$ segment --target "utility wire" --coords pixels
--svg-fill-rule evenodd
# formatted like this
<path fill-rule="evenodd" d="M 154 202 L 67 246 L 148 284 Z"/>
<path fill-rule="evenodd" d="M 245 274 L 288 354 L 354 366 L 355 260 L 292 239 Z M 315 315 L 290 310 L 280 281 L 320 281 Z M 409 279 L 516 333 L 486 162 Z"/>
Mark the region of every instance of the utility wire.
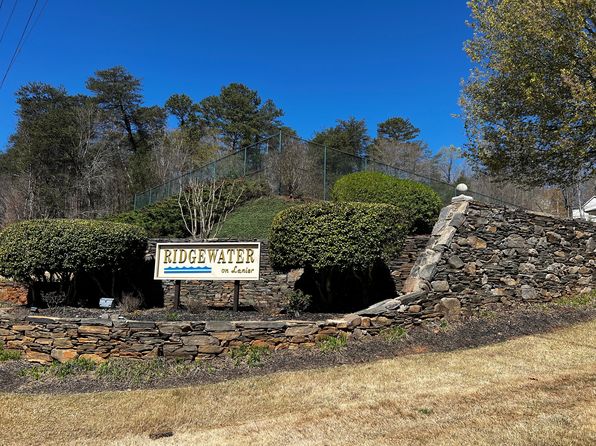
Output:
<path fill-rule="evenodd" d="M 36 8 L 39 0 L 35 0 L 35 2 L 28 17 L 26 24 L 20 37 L 12 57 L 10 61 L 6 71 L 0 83 L 0 90 L 2 88 L 10 70 L 12 67 L 20 50 L 21 46 L 30 22 Z"/>
<path fill-rule="evenodd" d="M 33 23 L 26 35 L 21 46 L 20 46 L 19 51 L 19 53 L 27 41 L 33 29 L 34 29 L 43 13 L 47 5 L 49 0 L 45 0 L 45 1 Z"/>
<path fill-rule="evenodd" d="M 18 0 L 14 0 L 13 6 L 5 26 L 3 30 L 2 34 L 0 37 L 0 43 L 1 43 L 5 35 L 10 23 L 17 5 Z"/>

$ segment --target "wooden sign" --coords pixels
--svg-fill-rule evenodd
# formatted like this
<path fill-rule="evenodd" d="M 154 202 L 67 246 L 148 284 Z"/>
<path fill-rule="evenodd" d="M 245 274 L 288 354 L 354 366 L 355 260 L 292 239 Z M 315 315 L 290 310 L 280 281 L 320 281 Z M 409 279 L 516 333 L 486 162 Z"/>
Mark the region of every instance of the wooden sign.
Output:
<path fill-rule="evenodd" d="M 259 280 L 260 260 L 260 242 L 217 242 L 159 243 L 156 247 L 154 278 L 158 280 L 213 280 L 220 281 Z"/>

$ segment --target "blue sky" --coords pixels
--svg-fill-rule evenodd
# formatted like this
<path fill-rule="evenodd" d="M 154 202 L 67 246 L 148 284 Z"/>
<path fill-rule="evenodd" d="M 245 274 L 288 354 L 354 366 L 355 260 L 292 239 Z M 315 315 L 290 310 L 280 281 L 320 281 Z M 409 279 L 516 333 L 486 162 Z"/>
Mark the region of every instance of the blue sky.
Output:
<path fill-rule="evenodd" d="M 457 104 L 461 79 L 467 77 L 470 65 L 463 51 L 463 42 L 472 34 L 465 24 L 469 13 L 464 0 L 390 1 L 262 1 L 100 0 L 48 0 L 45 10 L 27 39 L 0 93 L 0 149 L 5 148 L 16 122 L 14 92 L 30 80 L 65 86 L 71 93 L 84 92 L 84 81 L 96 70 L 122 64 L 142 80 L 147 105 L 162 105 L 171 94 L 184 92 L 196 100 L 217 93 L 222 86 L 231 82 L 241 82 L 258 91 L 263 99 L 270 98 L 285 111 L 284 122 L 308 139 L 315 131 L 334 125 L 336 120 L 352 116 L 365 119 L 373 136 L 378 122 L 393 116 L 407 117 L 422 130 L 421 135 L 434 152 L 444 145 L 466 143 L 462 120 L 451 116 L 460 111 Z M 35 0 L 19 0 L 11 24 L 0 46 L 0 77 L 4 73 Z M 15 0 L 0 0 L 0 34 Z M 46 1 L 39 0 L 38 11 Z"/>

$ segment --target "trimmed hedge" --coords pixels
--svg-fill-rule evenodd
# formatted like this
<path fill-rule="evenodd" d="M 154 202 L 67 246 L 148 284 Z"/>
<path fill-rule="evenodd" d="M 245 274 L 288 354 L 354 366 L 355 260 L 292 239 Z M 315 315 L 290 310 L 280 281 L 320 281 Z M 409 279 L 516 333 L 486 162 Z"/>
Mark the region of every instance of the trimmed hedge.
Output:
<path fill-rule="evenodd" d="M 62 281 L 69 282 L 71 273 L 88 273 L 115 272 L 137 267 L 143 260 L 147 244 L 145 232 L 141 228 L 126 224 L 92 220 L 49 219 L 22 221 L 8 226 L 0 232 L 0 275 L 27 283 L 46 280 L 45 273 L 61 274 Z"/>
<path fill-rule="evenodd" d="M 330 267 L 339 270 L 363 270 L 373 266 L 378 260 L 387 260 L 400 251 L 411 223 L 403 217 L 403 212 L 394 206 L 385 204 L 351 203 L 315 202 L 291 207 L 278 213 L 273 221 L 270 236 L 270 254 L 273 267 L 282 270 L 311 266 L 316 272 Z"/>
<path fill-rule="evenodd" d="M 332 196 L 335 201 L 342 202 L 363 202 L 392 204 L 405 212 L 411 219 L 413 223 L 412 232 L 419 233 L 430 233 L 442 206 L 442 199 L 429 186 L 409 180 L 396 178 L 379 172 L 358 172 L 341 177 L 335 183 L 332 190 Z"/>

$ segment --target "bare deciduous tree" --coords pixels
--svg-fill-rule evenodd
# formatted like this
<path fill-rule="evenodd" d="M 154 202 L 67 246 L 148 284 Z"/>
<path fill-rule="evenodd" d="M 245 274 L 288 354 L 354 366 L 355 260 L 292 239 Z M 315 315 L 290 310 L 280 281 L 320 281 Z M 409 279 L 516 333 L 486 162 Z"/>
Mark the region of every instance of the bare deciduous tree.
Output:
<path fill-rule="evenodd" d="M 563 195 L 560 189 L 552 187 L 537 187 L 533 188 L 521 187 L 519 185 L 503 181 L 490 176 L 477 173 L 467 179 L 467 183 L 471 190 L 469 194 L 479 201 L 507 204 L 533 210 L 562 216 L 566 215 Z"/>
<path fill-rule="evenodd" d="M 452 183 L 459 177 L 462 172 L 461 165 L 460 167 L 462 157 L 461 154 L 461 149 L 451 144 L 450 146 L 442 147 L 437 154 L 439 169 L 442 175 L 442 179 L 448 183 Z"/>
<path fill-rule="evenodd" d="M 72 164 L 73 170 L 72 180 L 74 192 L 71 197 L 72 203 L 67 208 L 67 216 L 76 217 L 93 217 L 107 213 L 110 209 L 109 203 L 104 202 L 106 198 L 105 188 L 108 183 L 112 182 L 113 173 L 109 168 L 110 159 L 112 155 L 110 146 L 102 139 L 97 137 L 101 130 L 101 115 L 98 109 L 89 103 L 74 109 L 74 124 L 71 136 L 71 144 L 65 148 L 65 152 Z"/>
<path fill-rule="evenodd" d="M 0 190 L 0 227 L 7 224 L 20 220 L 32 218 L 32 202 L 34 188 L 31 186 L 32 176 L 27 172 L 23 172 L 17 175 L 12 175 L 6 174 L 0 175 L 0 182 L 3 186 Z"/>
<path fill-rule="evenodd" d="M 419 170 L 421 162 L 425 157 L 424 147 L 419 142 L 399 142 L 388 140 L 380 140 L 375 142 L 372 153 L 374 158 L 379 161 L 392 166 L 398 166 L 412 172 Z"/>
<path fill-rule="evenodd" d="M 152 155 L 156 176 L 161 182 L 165 182 L 180 175 L 185 172 L 190 170 L 193 165 L 193 154 L 188 148 L 188 141 L 181 131 L 172 131 L 170 132 L 165 132 L 153 145 Z"/>
<path fill-rule="evenodd" d="M 279 190 L 279 193 L 288 195 L 291 197 L 298 197 L 304 194 L 311 180 L 312 173 L 317 171 L 316 160 L 309 151 L 308 144 L 298 140 L 291 139 L 285 143 L 282 151 L 270 151 L 267 158 L 266 167 L 269 179 L 273 190 Z"/>
<path fill-rule="evenodd" d="M 244 194 L 245 189 L 238 180 L 227 181 L 214 179 L 210 181 L 191 180 L 187 185 L 181 185 L 178 200 L 182 219 L 187 230 L 193 239 L 203 239 L 216 237 L 228 215 L 236 206 Z"/>

